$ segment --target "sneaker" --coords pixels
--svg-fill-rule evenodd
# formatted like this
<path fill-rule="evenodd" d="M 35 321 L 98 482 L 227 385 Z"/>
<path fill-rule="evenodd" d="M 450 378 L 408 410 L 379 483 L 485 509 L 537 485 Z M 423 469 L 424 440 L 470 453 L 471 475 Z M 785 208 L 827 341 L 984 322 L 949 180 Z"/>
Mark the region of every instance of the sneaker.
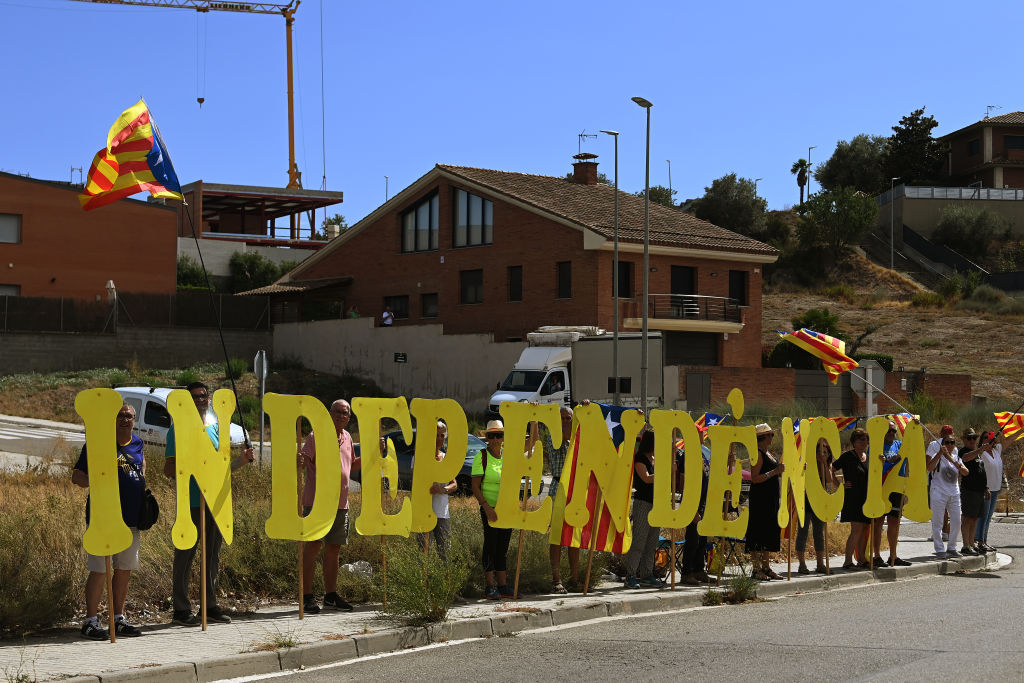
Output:
<path fill-rule="evenodd" d="M 500 600 L 500 595 L 496 586 L 491 585 L 486 587 L 484 597 L 489 600 Z"/>
<path fill-rule="evenodd" d="M 624 587 L 631 589 L 637 589 L 641 587 L 635 576 L 627 576 L 624 583 Z"/>
<path fill-rule="evenodd" d="M 957 558 L 962 557 L 961 553 L 957 552 L 954 548 L 953 550 L 947 550 L 945 554 L 946 558 Z"/>
<path fill-rule="evenodd" d="M 682 585 L 691 586 L 697 586 L 701 585 L 701 580 L 697 578 L 694 574 L 685 574 L 680 577 L 679 581 Z"/>
<path fill-rule="evenodd" d="M 979 554 L 973 547 L 969 546 L 964 546 L 960 549 L 960 553 L 963 555 L 973 556 Z"/>
<path fill-rule="evenodd" d="M 639 580 L 639 585 L 649 587 L 661 588 L 665 587 L 666 583 L 662 580 L 657 578 L 652 575 Z"/>
<path fill-rule="evenodd" d="M 341 598 L 336 592 L 332 592 L 325 595 L 323 602 L 323 608 L 330 608 L 349 612 L 353 611 L 353 606 Z"/>
<path fill-rule="evenodd" d="M 219 609 L 217 608 L 207 609 L 207 619 L 214 622 L 228 624 L 226 623 L 231 623 L 231 617 Z"/>
<path fill-rule="evenodd" d="M 86 638 L 94 640 L 105 640 L 109 639 L 109 633 L 107 629 L 102 628 L 99 624 L 98 619 L 88 619 L 83 624 L 81 628 L 81 635 Z"/>
<path fill-rule="evenodd" d="M 115 621 L 115 634 L 119 637 L 137 637 L 142 635 L 142 631 L 138 627 L 133 625 L 123 619 Z"/>
<path fill-rule="evenodd" d="M 908 561 L 898 557 L 897 557 L 889 561 L 890 566 L 911 566 L 912 563 Z"/>
<path fill-rule="evenodd" d="M 496 587 L 500 597 L 505 598 L 517 598 L 512 588 L 506 584 Z"/>
<path fill-rule="evenodd" d="M 321 610 L 313 594 L 308 594 L 304 596 L 303 606 L 305 614 L 319 614 Z"/>
<path fill-rule="evenodd" d="M 175 612 L 172 619 L 172 623 L 175 624 L 187 626 L 195 626 L 200 625 L 201 622 L 199 614 L 193 614 L 188 611 L 184 611 L 180 612 Z"/>

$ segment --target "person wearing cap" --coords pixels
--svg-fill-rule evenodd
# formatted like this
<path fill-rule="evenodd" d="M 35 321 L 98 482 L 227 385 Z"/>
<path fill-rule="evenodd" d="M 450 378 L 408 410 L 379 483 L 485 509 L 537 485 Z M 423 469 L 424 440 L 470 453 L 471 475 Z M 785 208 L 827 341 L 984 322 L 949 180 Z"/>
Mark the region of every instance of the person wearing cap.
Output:
<path fill-rule="evenodd" d="M 946 424 L 941 427 L 939 438 L 930 442 L 926 448 L 926 458 L 933 458 L 940 450 L 943 439 L 954 436 L 954 428 L 950 425 Z M 949 527 L 950 529 L 948 513 L 944 513 L 943 523 L 941 529 L 941 540 L 945 541 L 948 539 Z M 929 482 L 929 504 L 931 504 L 930 491 L 933 474 L 929 472 L 928 480 Z"/>
<path fill-rule="evenodd" d="M 474 456 L 471 473 L 472 493 L 479 503 L 483 535 L 482 564 L 485 575 L 485 598 L 495 601 L 502 597 L 514 597 L 513 590 L 507 583 L 507 557 L 512 529 L 492 527 L 497 518 L 494 507 L 497 503 L 502 471 L 502 456 L 504 437 L 504 428 L 502 420 L 489 420 L 484 433 L 487 446 Z"/>
<path fill-rule="evenodd" d="M 981 458 L 984 463 L 988 494 L 985 507 L 977 527 L 975 535 L 976 547 L 985 552 L 993 552 L 997 549 L 988 544 L 988 532 L 991 519 L 994 513 L 1000 492 L 1006 483 L 1002 455 L 1004 443 L 1004 438 L 1001 432 L 998 434 L 992 431 L 988 431 L 981 434 L 979 447 L 982 451 Z"/>
<path fill-rule="evenodd" d="M 781 580 L 783 577 L 772 570 L 769 563 L 769 554 L 780 550 L 781 546 L 780 539 L 781 529 L 778 524 L 778 516 L 780 501 L 780 477 L 785 468 L 784 464 L 780 462 L 770 453 L 774 432 L 768 424 L 762 423 L 755 426 L 758 455 L 757 461 L 751 465 L 751 483 L 749 495 L 749 518 L 745 542 L 746 549 L 751 556 L 752 570 L 752 577 L 759 580 Z"/>
<path fill-rule="evenodd" d="M 866 500 L 868 481 L 868 456 L 869 438 L 866 429 L 858 428 L 853 430 L 850 440 L 850 449 L 842 453 L 833 463 L 833 470 L 842 471 L 845 492 L 840 521 L 850 523 L 851 529 L 845 547 L 845 559 L 843 568 L 848 570 L 867 569 L 871 567 L 866 558 L 865 537 L 869 521 L 862 510 Z"/>
<path fill-rule="evenodd" d="M 984 462 L 981 457 L 983 451 L 977 448 L 979 436 L 975 430 L 969 427 L 962 433 L 963 446 L 959 454 L 962 462 L 968 472 L 961 480 L 961 527 L 963 546 L 960 552 L 966 555 L 984 554 L 984 549 L 975 549 L 974 540 L 977 523 L 984 511 L 986 499 L 989 495 Z"/>
<path fill-rule="evenodd" d="M 941 439 L 937 453 L 927 456 L 927 470 L 932 474 L 929 495 L 932 513 L 932 536 L 936 556 L 959 557 L 956 547 L 956 542 L 960 531 L 961 513 L 961 498 L 958 477 L 968 475 L 968 470 L 960 459 L 951 426 L 948 433 L 945 425 L 940 431 Z M 948 543 L 944 549 L 941 533 L 944 513 L 949 515 L 950 527 L 948 534 Z"/>
<path fill-rule="evenodd" d="M 900 493 L 891 493 L 889 499 L 892 509 L 882 517 L 873 519 L 872 540 L 872 555 L 877 566 L 880 559 L 880 549 L 883 520 L 887 523 L 887 538 L 889 549 L 889 558 L 887 564 L 891 566 L 911 566 L 910 562 L 899 557 L 897 553 L 898 539 L 902 515 L 904 495 Z M 879 456 L 883 464 L 883 478 L 889 475 L 890 470 L 898 463 L 900 458 L 899 451 L 902 446 L 902 440 L 897 439 L 898 433 L 895 422 L 890 420 L 888 429 L 883 444 L 883 453 Z M 898 472 L 893 476 L 906 476 L 906 464 Z"/>

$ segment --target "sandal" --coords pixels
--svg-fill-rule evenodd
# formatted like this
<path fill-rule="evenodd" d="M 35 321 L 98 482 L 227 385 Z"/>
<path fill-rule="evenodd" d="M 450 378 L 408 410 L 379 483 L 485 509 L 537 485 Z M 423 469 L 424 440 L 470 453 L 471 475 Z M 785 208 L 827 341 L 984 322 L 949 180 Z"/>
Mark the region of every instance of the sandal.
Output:
<path fill-rule="evenodd" d="M 751 578 L 758 581 L 770 581 L 771 577 L 766 573 L 762 570 L 753 570 L 751 573 Z"/>
<path fill-rule="evenodd" d="M 857 571 L 861 568 L 858 564 L 850 562 L 852 563 L 847 563 L 842 566 L 843 570 L 853 571 Z"/>
<path fill-rule="evenodd" d="M 560 581 L 553 583 L 551 593 L 554 594 L 564 595 L 568 593 L 568 591 Z"/>
<path fill-rule="evenodd" d="M 810 571 L 806 564 L 803 564 L 798 567 L 797 573 L 801 575 L 806 575 L 810 574 Z"/>
<path fill-rule="evenodd" d="M 765 572 L 769 578 L 775 580 L 783 580 L 784 577 L 775 572 L 774 570 L 769 569 Z"/>

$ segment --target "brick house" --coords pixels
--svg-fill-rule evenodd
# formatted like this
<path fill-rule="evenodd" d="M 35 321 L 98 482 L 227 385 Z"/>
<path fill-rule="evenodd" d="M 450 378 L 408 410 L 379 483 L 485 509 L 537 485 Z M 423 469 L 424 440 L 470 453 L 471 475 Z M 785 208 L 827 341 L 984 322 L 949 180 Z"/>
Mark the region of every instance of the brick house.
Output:
<path fill-rule="evenodd" d="M 596 325 L 610 330 L 614 325 L 613 276 L 614 188 L 597 182 L 597 162 L 583 159 L 575 164 L 572 179 L 439 164 L 274 284 L 251 292 L 275 296 L 278 320 L 309 319 L 302 311 L 318 298 L 340 302 L 344 311 L 356 306 L 362 315 L 379 317 L 386 306 L 394 312 L 397 325 L 443 323 L 445 334 L 489 332 L 496 341 L 518 341 L 541 325 Z M 750 367 L 761 366 L 761 267 L 777 260 L 777 251 L 769 245 L 719 227 L 677 209 L 650 204 L 650 330 L 663 332 L 666 365 L 681 364 Z M 619 191 L 619 288 L 620 330 L 637 331 L 641 324 L 644 199 Z"/>
<path fill-rule="evenodd" d="M 985 188 L 1024 188 L 1024 112 L 1012 112 L 1003 115 L 987 118 L 943 136 L 938 139 L 948 145 L 947 174 L 963 187 L 979 181 Z"/>
<path fill-rule="evenodd" d="M 67 297 L 79 299 L 107 298 L 106 285 L 110 279 L 120 291 L 170 293 L 176 290 L 177 212 L 173 206 L 128 199 L 121 200 L 94 211 L 84 212 L 77 197 L 82 187 L 64 182 L 39 180 L 0 171 L 0 295 L 18 295 L 28 297 Z"/>

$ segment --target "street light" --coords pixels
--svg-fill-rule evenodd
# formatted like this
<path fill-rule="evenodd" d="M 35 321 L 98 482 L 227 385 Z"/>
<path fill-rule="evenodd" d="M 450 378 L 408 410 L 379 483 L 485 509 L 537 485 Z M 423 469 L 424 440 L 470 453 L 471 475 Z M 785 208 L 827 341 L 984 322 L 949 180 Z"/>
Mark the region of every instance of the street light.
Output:
<path fill-rule="evenodd" d="M 898 177 L 891 178 L 890 199 L 890 241 L 891 245 L 890 256 L 890 269 L 894 271 L 894 206 L 895 202 L 894 189 L 894 182 L 900 178 Z"/>
<path fill-rule="evenodd" d="M 647 407 L 648 389 L 648 311 L 649 289 L 649 248 L 650 236 L 649 213 L 650 199 L 649 194 L 650 186 L 649 182 L 650 152 L 650 124 L 652 103 L 641 97 L 633 97 L 632 101 L 646 110 L 646 138 L 644 236 L 643 266 L 642 321 L 641 376 L 641 407 L 644 412 L 645 420 L 648 419 Z"/>
<path fill-rule="evenodd" d="M 807 195 L 808 200 L 811 192 L 811 166 L 812 168 L 811 159 L 811 151 L 817 146 L 811 146 L 808 148 L 807 165 Z"/>
<path fill-rule="evenodd" d="M 761 180 L 763 180 L 763 178 L 755 178 L 754 181 L 755 196 L 756 198 L 757 190 L 757 183 Z"/>
<path fill-rule="evenodd" d="M 618 131 L 602 130 L 600 132 L 613 136 L 614 140 L 614 186 L 615 190 L 614 201 L 613 246 L 613 301 L 614 317 L 613 340 L 613 358 L 614 396 L 613 401 L 615 405 L 620 405 L 619 357 L 618 351 L 619 333 L 619 258 L 618 221 L 619 217 L 618 202 Z"/>

